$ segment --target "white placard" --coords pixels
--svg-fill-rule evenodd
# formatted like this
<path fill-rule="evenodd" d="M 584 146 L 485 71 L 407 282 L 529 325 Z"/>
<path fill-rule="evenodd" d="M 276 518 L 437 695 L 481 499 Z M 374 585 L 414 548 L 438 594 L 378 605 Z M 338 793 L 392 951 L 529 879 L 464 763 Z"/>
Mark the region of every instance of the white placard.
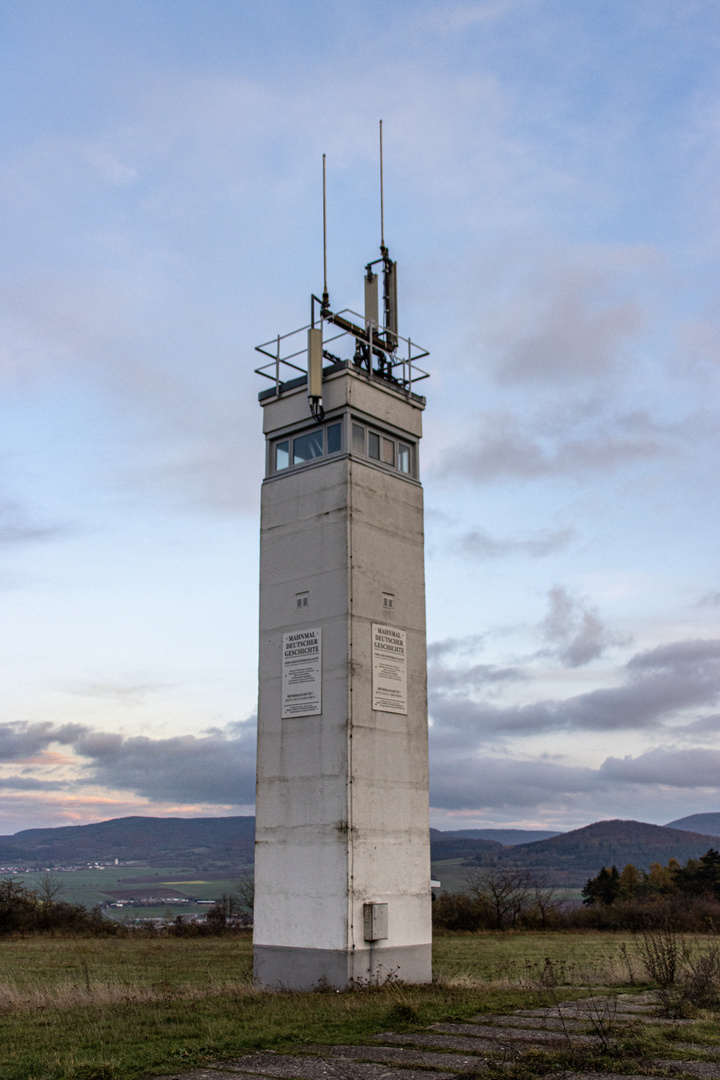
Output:
<path fill-rule="evenodd" d="M 372 710 L 392 712 L 407 715 L 407 631 L 372 623 Z"/>
<path fill-rule="evenodd" d="M 300 629 L 283 634 L 282 686 L 282 719 L 320 714 L 322 710 L 322 628 Z"/>

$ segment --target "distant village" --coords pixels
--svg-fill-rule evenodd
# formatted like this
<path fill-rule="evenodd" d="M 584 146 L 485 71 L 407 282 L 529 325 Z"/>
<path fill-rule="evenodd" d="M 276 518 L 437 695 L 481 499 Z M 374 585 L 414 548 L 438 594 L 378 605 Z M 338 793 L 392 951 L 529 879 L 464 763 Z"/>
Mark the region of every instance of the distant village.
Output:
<path fill-rule="evenodd" d="M 0 866 L 0 876 L 12 876 L 29 874 L 85 872 L 94 870 L 101 871 L 121 866 L 126 867 L 146 865 L 144 860 L 120 860 L 116 858 L 106 862 L 99 861 L 76 864 L 48 866 L 42 865 L 31 866 L 17 865 Z M 187 896 L 169 895 L 130 897 L 119 900 L 102 901 L 97 905 L 101 910 L 111 909 L 156 908 L 160 906 L 169 907 L 193 905 L 211 908 L 217 904 L 217 900 Z M 191 914 L 186 917 L 188 921 L 204 921 L 205 915 Z M 164 922 L 168 920 L 154 918 L 143 921 L 154 922 Z"/>

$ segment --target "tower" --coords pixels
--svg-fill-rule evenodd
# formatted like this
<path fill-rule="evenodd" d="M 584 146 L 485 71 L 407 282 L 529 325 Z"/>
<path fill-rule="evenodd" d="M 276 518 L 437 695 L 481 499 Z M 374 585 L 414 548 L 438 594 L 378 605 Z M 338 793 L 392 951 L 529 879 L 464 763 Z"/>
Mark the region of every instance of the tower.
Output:
<path fill-rule="evenodd" d="M 311 297 L 311 325 L 259 347 L 272 361 L 257 370 L 274 384 L 259 394 L 266 445 L 266 473 L 262 489 L 260 579 L 260 634 L 255 888 L 254 973 L 259 985 L 311 990 L 321 984 L 341 988 L 392 977 L 412 983 L 431 981 L 431 952 L 425 611 L 422 489 L 419 476 L 419 447 L 424 400 L 413 388 L 426 374 L 415 362 L 428 354 L 397 333 L 396 266 L 382 239 L 380 258 L 365 268 L 365 315 L 331 309 L 326 284 L 322 298 Z M 384 319 L 379 320 L 377 263 L 382 265 Z"/>

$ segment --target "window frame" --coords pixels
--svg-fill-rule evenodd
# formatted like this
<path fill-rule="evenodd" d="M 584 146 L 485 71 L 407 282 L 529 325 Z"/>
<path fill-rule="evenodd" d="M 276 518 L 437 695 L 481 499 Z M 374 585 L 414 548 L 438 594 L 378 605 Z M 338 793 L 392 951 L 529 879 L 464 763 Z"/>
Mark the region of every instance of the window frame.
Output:
<path fill-rule="evenodd" d="M 287 433 L 270 441 L 270 471 L 268 475 L 272 476 L 292 470 L 298 469 L 327 458 L 336 457 L 344 452 L 344 432 L 346 425 L 345 418 L 343 414 L 317 426 Z M 319 429 L 322 434 L 322 450 L 320 454 L 295 462 L 295 446 L 296 440 L 306 438 L 316 433 Z M 328 432 L 331 427 L 340 427 L 339 449 L 329 450 L 329 437 Z M 288 464 L 282 466 L 278 466 L 278 455 L 282 447 L 287 447 L 286 451 Z"/>
<path fill-rule="evenodd" d="M 400 436 L 380 427 L 351 416 L 350 420 L 351 440 L 351 452 L 402 476 L 417 480 L 416 443 L 405 436 Z M 407 471 L 401 467 L 401 448 L 406 451 L 408 466 Z M 392 451 L 392 461 L 386 460 L 384 444 L 388 444 Z M 355 435 L 362 430 L 362 439 L 363 449 L 356 448 L 356 438 L 359 445 L 360 439 Z M 377 449 L 377 457 L 373 451 Z"/>

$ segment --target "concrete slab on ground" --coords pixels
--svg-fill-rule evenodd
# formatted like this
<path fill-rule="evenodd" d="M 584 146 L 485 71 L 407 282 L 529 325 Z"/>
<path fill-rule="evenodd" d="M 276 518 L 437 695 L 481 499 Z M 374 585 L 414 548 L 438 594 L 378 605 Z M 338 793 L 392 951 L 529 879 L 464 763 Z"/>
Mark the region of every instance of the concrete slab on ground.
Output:
<path fill-rule="evenodd" d="M 644 1021 L 653 1025 L 678 1025 L 692 1022 L 669 1020 L 652 1014 L 657 1005 L 650 994 L 576 1000 L 546 1009 L 523 1010 L 510 1015 L 478 1015 L 469 1022 L 432 1024 L 423 1032 L 386 1032 L 372 1036 L 369 1046 L 305 1046 L 290 1055 L 266 1050 L 183 1073 L 170 1073 L 153 1080 L 294 1080 L 456 1080 L 464 1074 L 479 1074 L 492 1061 L 509 1064 L 521 1060 L 529 1050 L 547 1051 L 597 1046 L 602 1042 L 591 1030 L 599 1020 L 615 1023 Z M 634 1080 L 661 1070 L 668 1075 L 706 1080 L 720 1080 L 720 1063 L 714 1060 L 656 1060 L 637 1060 L 637 1072 L 627 1076 L 612 1073 L 613 1080 Z M 720 1058 L 720 1046 L 697 1042 L 672 1042 L 672 1052 Z M 561 1080 L 599 1080 L 606 1074 L 563 1071 Z"/>

